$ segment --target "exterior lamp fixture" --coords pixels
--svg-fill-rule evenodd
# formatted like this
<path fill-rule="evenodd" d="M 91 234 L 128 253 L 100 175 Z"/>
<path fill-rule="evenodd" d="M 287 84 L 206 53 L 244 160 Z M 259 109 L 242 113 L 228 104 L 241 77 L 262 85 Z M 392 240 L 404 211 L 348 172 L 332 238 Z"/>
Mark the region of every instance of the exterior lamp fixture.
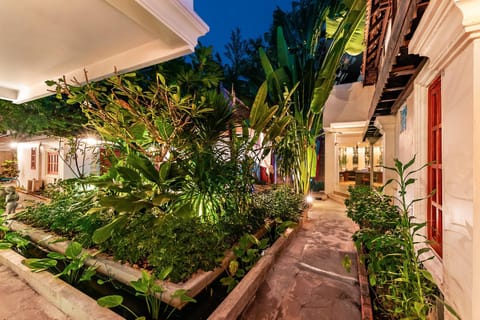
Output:
<path fill-rule="evenodd" d="M 313 203 L 314 199 L 310 194 L 306 196 L 305 199 L 306 203 L 311 204 Z"/>

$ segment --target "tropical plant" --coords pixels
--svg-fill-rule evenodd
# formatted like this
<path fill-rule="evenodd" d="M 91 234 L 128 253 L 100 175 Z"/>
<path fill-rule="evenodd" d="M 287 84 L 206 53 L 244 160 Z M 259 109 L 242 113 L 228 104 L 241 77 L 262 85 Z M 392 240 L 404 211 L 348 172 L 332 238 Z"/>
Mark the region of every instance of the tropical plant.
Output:
<path fill-rule="evenodd" d="M 44 191 L 44 195 L 50 198 L 50 202 L 42 203 L 38 202 L 27 207 L 23 210 L 15 215 L 15 219 L 29 224 L 33 226 L 50 230 L 58 234 L 69 238 L 81 243 L 85 247 L 89 247 L 93 244 L 92 240 L 92 236 L 95 230 L 108 223 L 110 216 L 101 214 L 101 212 L 87 213 L 95 204 L 96 200 L 95 196 L 97 191 L 94 188 L 86 189 L 82 183 L 77 179 L 68 179 L 66 180 L 61 180 L 54 184 L 47 185 Z"/>
<path fill-rule="evenodd" d="M 272 189 L 263 191 L 256 192 L 253 197 L 253 208 L 252 212 L 254 216 L 261 217 L 264 219 L 273 220 L 289 221 L 298 222 L 300 217 L 300 213 L 306 208 L 305 202 L 303 196 L 295 193 L 292 189 L 284 185 L 274 186 Z"/>
<path fill-rule="evenodd" d="M 191 216 L 175 215 L 170 213 L 159 217 L 147 214 L 131 217 L 121 230 L 115 232 L 109 240 L 99 246 L 112 253 L 116 259 L 151 268 L 154 274 L 160 273 L 166 264 L 174 267 L 168 276 L 174 282 L 184 281 L 200 269 L 209 271 L 218 265 L 218 259 L 222 257 L 229 243 L 224 241 L 224 236 L 217 226 L 201 222 L 199 217 Z"/>
<path fill-rule="evenodd" d="M 235 28 L 230 35 L 230 41 L 226 44 L 224 53 L 227 63 L 223 65 L 224 73 L 224 79 L 223 84 L 226 89 L 232 89 L 234 93 L 241 101 L 247 105 L 251 105 L 260 86 L 265 81 L 258 53 L 258 48 L 268 46 L 261 37 L 254 39 L 243 39 L 240 28 Z"/>
<path fill-rule="evenodd" d="M 310 186 L 310 179 L 316 167 L 315 162 L 315 146 L 316 140 L 321 133 L 322 125 L 322 113 L 323 107 L 335 82 L 336 72 L 342 56 L 346 51 L 355 54 L 361 53 L 363 38 L 356 35 L 362 35 L 366 0 L 324 1 L 307 0 L 293 3 L 293 12 L 286 14 L 281 11 L 277 11 L 276 22 L 278 26 L 276 30 L 276 56 L 270 60 L 264 50 L 260 48 L 260 58 L 269 84 L 270 94 L 270 99 L 278 103 L 286 99 L 284 94 L 285 88 L 289 90 L 296 89 L 293 95 L 287 98 L 292 99 L 290 112 L 294 119 L 290 124 L 285 138 L 278 142 L 275 149 L 281 171 L 286 177 L 293 173 L 296 191 L 307 194 Z"/>
<path fill-rule="evenodd" d="M 383 188 L 391 183 L 397 184 L 398 190 L 398 196 L 388 197 L 374 190 L 364 187 L 351 189 L 351 197 L 346 202 L 349 216 L 362 227 L 353 236 L 359 250 L 363 249 L 370 283 L 374 293 L 374 307 L 379 316 L 391 319 L 427 319 L 436 301 L 444 302 L 437 295 L 437 289 L 432 276 L 424 267 L 424 263 L 434 257 L 422 232 L 426 224 L 422 222 L 416 222 L 414 217 L 409 214 L 414 203 L 424 200 L 424 198 L 407 201 L 407 187 L 415 183 L 414 174 L 423 169 L 427 164 L 417 169 L 411 169 L 415 161 L 415 157 L 405 164 L 398 160 L 394 159 L 395 167 L 383 167 L 396 173 L 397 177 L 387 181 Z M 458 317 L 453 309 L 445 304 L 446 308 L 456 317 Z"/>
<path fill-rule="evenodd" d="M 84 125 L 87 120 L 78 107 L 68 105 L 62 101 L 58 101 L 55 97 L 50 96 L 48 97 L 21 104 L 16 104 L 8 101 L 0 100 L 0 132 L 8 132 L 15 136 L 41 135 L 69 137 L 85 131 Z"/>
<path fill-rule="evenodd" d="M 69 283 L 74 285 L 80 282 L 90 280 L 96 272 L 96 267 L 92 266 L 86 266 L 86 261 L 92 257 L 89 253 L 85 253 L 80 243 L 73 241 L 66 247 L 65 254 L 51 251 L 47 254 L 47 258 L 31 258 L 25 259 L 21 262 L 35 272 L 54 269 L 56 277 L 60 277 Z M 65 266 L 62 269 L 58 264 L 60 260 Z"/>
<path fill-rule="evenodd" d="M 152 319 L 158 320 L 162 310 L 162 296 L 165 290 L 158 282 L 158 280 L 166 280 L 169 274 L 172 270 L 172 266 L 161 271 L 157 277 L 148 273 L 148 272 L 142 269 L 142 277 L 137 280 L 130 282 L 131 287 L 135 290 L 136 294 L 134 295 L 144 297 L 148 312 Z M 123 297 L 116 295 L 110 295 L 98 299 L 97 302 L 100 306 L 110 308 L 121 306 L 134 315 L 137 320 L 141 319 L 145 319 L 145 317 L 139 317 L 131 310 L 127 307 L 123 305 Z M 183 302 L 196 302 L 196 300 L 187 295 L 184 289 L 178 289 L 171 297 L 171 299 L 179 298 Z M 163 313 L 166 314 L 166 319 L 169 319 L 175 310 L 175 309 L 166 304 L 163 309 Z"/>
<path fill-rule="evenodd" d="M 259 241 L 253 234 L 245 234 L 240 239 L 237 245 L 233 246 L 233 251 L 235 258 L 230 261 L 227 270 L 226 268 L 227 276 L 220 280 L 223 285 L 227 286 L 227 290 L 231 291 L 255 264 L 261 256 L 262 251 L 267 247 L 269 239 L 265 238 Z"/>

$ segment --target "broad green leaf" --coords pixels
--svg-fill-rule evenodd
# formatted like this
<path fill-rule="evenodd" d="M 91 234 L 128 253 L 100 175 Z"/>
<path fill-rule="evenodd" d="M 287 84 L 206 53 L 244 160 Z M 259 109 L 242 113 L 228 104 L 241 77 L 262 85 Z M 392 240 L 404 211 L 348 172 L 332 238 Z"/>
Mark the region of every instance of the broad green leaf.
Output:
<path fill-rule="evenodd" d="M 161 181 L 165 181 L 167 178 L 170 170 L 171 164 L 171 163 L 167 161 L 160 164 L 159 172 L 159 176 Z"/>
<path fill-rule="evenodd" d="M 237 260 L 233 260 L 229 262 L 228 271 L 231 276 L 237 275 L 236 274 L 239 268 L 239 262 Z"/>
<path fill-rule="evenodd" d="M 129 128 L 129 132 L 130 132 L 134 139 L 138 140 L 142 140 L 144 137 L 145 131 L 146 129 L 144 124 L 140 122 L 137 122 Z"/>
<path fill-rule="evenodd" d="M 192 303 L 198 302 L 193 298 L 191 297 L 186 294 L 187 291 L 184 289 L 177 289 L 172 296 L 172 298 L 181 298 L 179 299 L 183 302 L 194 302 Z"/>
<path fill-rule="evenodd" d="M 259 49 L 259 53 L 261 64 L 264 70 L 265 75 L 267 76 L 274 72 L 274 70 L 269 59 L 268 58 L 263 48 L 261 46 Z"/>
<path fill-rule="evenodd" d="M 278 61 L 280 66 L 284 66 L 285 67 L 290 68 L 289 57 L 288 45 L 287 44 L 284 36 L 282 27 L 280 25 L 277 29 L 277 45 Z"/>
<path fill-rule="evenodd" d="M 365 24 L 365 13 L 363 17 L 359 22 L 358 24 L 355 28 L 354 31 L 349 40 L 345 48 L 345 52 L 352 56 L 356 56 L 364 52 L 365 48 L 364 34 Z"/>
<path fill-rule="evenodd" d="M 86 281 L 90 281 L 92 278 L 96 273 L 96 267 L 92 266 L 90 266 L 84 270 L 79 280 L 79 282 Z"/>
<path fill-rule="evenodd" d="M 48 257 L 52 259 L 59 260 L 65 260 L 66 258 L 66 256 L 60 253 L 52 251 L 47 254 L 47 258 Z"/>
<path fill-rule="evenodd" d="M 117 229 L 115 228 L 120 228 L 127 220 L 127 216 L 122 215 L 115 219 L 110 223 L 96 230 L 95 231 L 92 237 L 93 242 L 97 244 L 102 243 L 111 237 L 113 232 Z"/>
<path fill-rule="evenodd" d="M 125 212 L 130 212 L 137 211 L 143 208 L 150 207 L 151 203 L 138 198 L 133 195 L 122 198 L 119 198 L 115 196 L 111 196 L 102 198 L 99 202 L 102 206 L 114 208 L 118 213 Z"/>
<path fill-rule="evenodd" d="M 137 279 L 139 280 L 131 281 L 130 284 L 134 290 L 138 293 L 146 294 L 148 291 L 148 280 L 150 277 L 148 274 L 148 278 L 145 278 L 146 271 L 144 270 L 142 270 L 142 278 Z"/>
<path fill-rule="evenodd" d="M 83 249 L 81 244 L 77 242 L 73 241 L 72 241 L 67 248 L 65 252 L 65 254 L 68 258 L 73 259 L 77 258 L 82 252 Z"/>
<path fill-rule="evenodd" d="M 34 272 L 38 272 L 46 270 L 57 265 L 57 261 L 53 259 L 45 258 L 40 259 L 38 258 L 28 258 L 30 259 L 26 259 L 22 260 L 22 263 L 33 270 Z"/>
<path fill-rule="evenodd" d="M 134 181 L 136 182 L 141 180 L 141 178 L 139 174 L 134 170 L 130 168 L 119 166 L 115 168 L 117 169 L 117 171 L 122 178 L 128 181 Z"/>
<path fill-rule="evenodd" d="M 152 162 L 144 156 L 131 153 L 127 159 L 127 163 L 133 168 L 137 170 L 147 179 L 157 184 L 160 184 L 160 181 L 158 173 Z"/>
<path fill-rule="evenodd" d="M 167 279 L 168 275 L 172 272 L 173 268 L 173 266 L 170 266 L 160 271 L 160 273 L 158 275 L 158 279 L 163 280 Z"/>
<path fill-rule="evenodd" d="M 16 246 L 19 247 L 23 247 L 27 246 L 30 242 L 30 241 L 26 239 L 19 234 L 15 232 L 10 232 L 5 235 L 5 240 L 12 243 Z"/>
<path fill-rule="evenodd" d="M 13 246 L 13 244 L 8 242 L 0 242 L 0 250 L 4 250 L 9 249 Z"/>
<path fill-rule="evenodd" d="M 105 296 L 98 299 L 97 300 L 97 304 L 103 307 L 109 308 L 113 308 L 119 306 L 123 303 L 123 297 L 119 295 L 108 295 L 110 296 Z"/>
<path fill-rule="evenodd" d="M 405 173 L 407 169 L 414 164 L 416 157 L 416 155 L 414 155 L 412 159 L 407 163 L 403 166 L 403 170 Z"/>

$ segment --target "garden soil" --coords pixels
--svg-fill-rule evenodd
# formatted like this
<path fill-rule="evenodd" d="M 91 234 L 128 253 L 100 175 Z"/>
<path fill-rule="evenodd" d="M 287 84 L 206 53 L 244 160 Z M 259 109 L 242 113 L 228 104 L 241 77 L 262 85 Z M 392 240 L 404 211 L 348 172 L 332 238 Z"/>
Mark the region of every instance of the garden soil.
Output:
<path fill-rule="evenodd" d="M 260 287 L 252 303 L 244 312 L 241 320 L 351 320 L 361 319 L 360 292 L 357 271 L 357 253 L 351 238 L 356 229 L 356 225 L 346 216 L 344 205 L 329 199 L 322 201 L 316 200 L 308 213 L 308 217 L 296 236 L 284 250 L 275 263 L 265 281 Z M 344 266 L 345 262 L 351 265 L 347 271 Z"/>

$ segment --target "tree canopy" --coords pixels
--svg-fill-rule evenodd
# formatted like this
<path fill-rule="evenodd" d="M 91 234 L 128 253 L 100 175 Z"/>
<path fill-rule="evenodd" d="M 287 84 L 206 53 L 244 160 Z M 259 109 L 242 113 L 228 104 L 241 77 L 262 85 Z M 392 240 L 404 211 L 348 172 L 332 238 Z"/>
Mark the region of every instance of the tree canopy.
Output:
<path fill-rule="evenodd" d="M 15 104 L 4 100 L 0 100 L 0 132 L 9 132 L 17 136 L 28 135 L 69 136 L 79 134 L 85 130 L 84 125 L 86 122 L 86 118 L 79 107 L 70 105 L 58 100 L 53 96 L 49 96 L 41 99 L 21 104 Z"/>

